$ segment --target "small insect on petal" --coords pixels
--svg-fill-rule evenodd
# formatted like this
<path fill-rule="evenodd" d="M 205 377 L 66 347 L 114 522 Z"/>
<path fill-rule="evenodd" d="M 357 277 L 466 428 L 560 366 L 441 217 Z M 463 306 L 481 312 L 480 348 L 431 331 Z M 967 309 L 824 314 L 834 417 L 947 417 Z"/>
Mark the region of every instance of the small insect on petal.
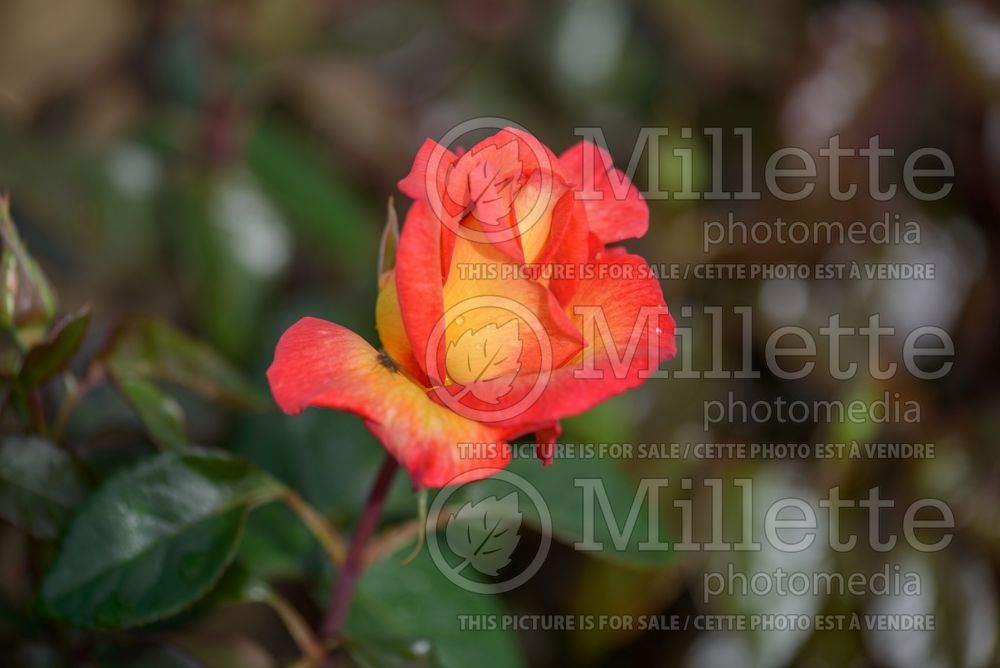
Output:
<path fill-rule="evenodd" d="M 398 367 L 393 359 L 384 351 L 379 351 L 377 357 L 378 362 L 383 366 L 394 373 L 399 371 L 399 367 Z"/>

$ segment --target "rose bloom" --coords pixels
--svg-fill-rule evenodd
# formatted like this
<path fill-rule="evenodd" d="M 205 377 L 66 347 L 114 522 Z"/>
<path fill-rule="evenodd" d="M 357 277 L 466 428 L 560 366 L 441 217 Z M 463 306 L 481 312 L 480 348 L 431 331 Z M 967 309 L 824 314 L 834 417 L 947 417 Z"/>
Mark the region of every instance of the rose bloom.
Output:
<path fill-rule="evenodd" d="M 505 128 L 464 153 L 455 153 L 428 139 L 419 150 L 410 173 L 399 182 L 399 189 L 413 200 L 400 234 L 394 260 L 382 269 L 375 319 L 383 350 L 376 350 L 360 336 L 336 324 L 307 316 L 281 336 L 268 377 L 274 398 L 282 410 L 293 415 L 313 405 L 358 414 L 391 455 L 408 470 L 415 487 L 438 487 L 488 476 L 510 462 L 509 440 L 534 433 L 540 460 L 550 463 L 561 420 L 637 385 L 675 352 L 674 327 L 659 285 L 643 259 L 610 244 L 646 234 L 649 209 L 637 190 L 598 147 L 582 141 L 558 157 L 527 132 Z"/>

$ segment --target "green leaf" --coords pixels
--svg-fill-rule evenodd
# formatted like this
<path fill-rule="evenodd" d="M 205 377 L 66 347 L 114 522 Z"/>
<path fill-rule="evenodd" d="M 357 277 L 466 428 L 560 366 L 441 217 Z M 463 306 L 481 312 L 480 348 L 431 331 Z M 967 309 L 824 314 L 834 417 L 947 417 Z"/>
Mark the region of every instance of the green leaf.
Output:
<path fill-rule="evenodd" d="M 223 605 L 247 602 L 266 602 L 274 594 L 267 582 L 253 573 L 241 561 L 237 561 L 228 568 L 205 602 L 215 605 Z"/>
<path fill-rule="evenodd" d="M 83 342 L 90 322 L 90 311 L 85 308 L 73 314 L 68 315 L 55 324 L 44 340 L 29 350 L 24 359 L 20 372 L 20 382 L 23 387 L 31 388 L 48 380 L 66 367 Z"/>
<path fill-rule="evenodd" d="M 50 283 L 33 257 L 29 254 L 14 225 L 9 213 L 9 201 L 5 196 L 0 198 L 0 238 L 3 248 L 0 260 L 0 325 L 9 329 L 18 329 L 25 326 L 46 324 L 52 320 L 56 310 L 56 298 Z"/>
<path fill-rule="evenodd" d="M 604 546 L 601 551 L 587 551 L 588 555 L 643 567 L 655 567 L 673 561 L 672 551 L 643 549 L 640 544 L 650 539 L 649 524 L 650 497 L 639 494 L 640 488 L 615 461 L 601 458 L 567 458 L 556 460 L 550 467 L 543 467 L 536 459 L 516 459 L 508 469 L 520 476 L 540 494 L 551 518 L 553 539 L 572 544 L 591 538 Z M 475 500 L 510 493 L 511 485 L 499 479 L 484 479 L 467 485 L 458 493 L 463 500 Z M 591 530 L 591 518 L 585 517 L 584 508 L 585 495 L 606 495 L 612 516 L 606 517 L 598 497 L 593 500 L 592 537 L 586 533 Z M 540 524 L 539 510 L 522 498 L 521 508 L 525 521 L 538 528 Z M 629 516 L 634 504 L 638 504 L 633 529 L 626 531 Z M 671 541 L 661 525 L 655 538 L 667 544 Z M 623 534 L 626 540 L 621 550 L 616 546 L 614 533 Z M 594 481 L 595 493 L 577 484 L 581 481 Z"/>
<path fill-rule="evenodd" d="M 189 390 L 207 399 L 246 408 L 259 408 L 263 401 L 261 394 L 232 365 L 210 347 L 186 335 L 167 323 L 153 318 L 138 318 L 127 321 L 115 333 L 104 356 L 112 373 L 118 380 L 139 378 L 152 381 L 172 383 Z"/>
<path fill-rule="evenodd" d="M 128 378 L 117 381 L 117 386 L 138 414 L 154 442 L 163 449 L 180 448 L 187 444 L 186 422 L 183 410 L 177 401 L 153 384 L 140 378 Z"/>
<path fill-rule="evenodd" d="M 669 608 L 684 591 L 684 572 L 679 561 L 657 570 L 635 568 L 627 565 L 611 563 L 605 560 L 583 560 L 570 578 L 566 591 L 570 592 L 565 611 L 578 617 L 598 618 L 603 615 L 651 616 Z M 568 635 L 575 655 L 598 663 L 614 650 L 635 639 L 643 631 L 637 626 L 607 624 L 592 628 L 578 628 Z"/>
<path fill-rule="evenodd" d="M 41 611 L 54 618 L 82 627 L 105 629 L 130 627 L 169 617 L 190 605 L 211 589 L 235 555 L 249 509 L 280 496 L 285 488 L 251 463 L 222 453 L 196 449 L 168 451 L 112 478 L 89 499 L 72 521 L 53 564 L 42 583 L 40 599 Z"/>
<path fill-rule="evenodd" d="M 266 193 L 304 240 L 327 249 L 356 275 L 368 275 L 375 251 L 374 223 L 376 216 L 363 199 L 346 184 L 345 180 L 317 150 L 315 145 L 288 128 L 276 123 L 262 123 L 253 134 L 248 145 L 248 164 Z"/>
<path fill-rule="evenodd" d="M 315 577 L 329 569 L 329 560 L 321 551 L 308 530 L 284 504 L 271 504 L 254 510 L 249 517 L 244 537 L 238 552 L 238 559 L 256 576 L 268 578 L 286 578 Z"/>
<path fill-rule="evenodd" d="M 356 416 L 341 411 L 307 411 L 291 420 L 278 411 L 237 416 L 231 446 L 233 450 L 257 463 L 273 475 L 298 491 L 313 505 L 341 523 L 359 515 L 363 509 L 373 477 L 384 459 L 385 450 Z M 413 491 L 404 476 L 398 476 L 384 510 L 387 517 L 413 517 Z"/>
<path fill-rule="evenodd" d="M 502 617 L 506 612 L 500 596 L 471 593 L 457 586 L 438 570 L 426 550 L 409 564 L 401 564 L 405 551 L 374 564 L 366 571 L 359 582 L 355 600 L 348 619 L 347 629 L 356 647 L 366 648 L 366 638 L 391 637 L 407 641 L 419 658 L 429 654 L 434 659 L 427 663 L 403 663 L 397 665 L 429 665 L 447 668 L 505 668 L 525 665 L 514 634 L 502 630 L 480 631 L 462 630 L 459 621 L 461 615 Z M 373 662 L 361 665 L 394 665 Z"/>
<path fill-rule="evenodd" d="M 185 286 L 197 292 L 196 311 L 201 330 L 214 346 L 233 356 L 241 357 L 248 353 L 255 340 L 267 300 L 290 256 L 291 242 L 282 216 L 276 212 L 252 176 L 238 163 L 211 173 L 191 172 L 173 179 L 169 197 L 170 215 L 178 220 L 171 228 L 172 243 L 180 256 L 180 268 Z"/>
<path fill-rule="evenodd" d="M 69 516 L 86 494 L 86 484 L 75 463 L 68 454 L 50 441 L 35 436 L 6 436 L 0 442 L 0 515 L 18 527 L 38 538 L 49 539 L 57 537 Z"/>

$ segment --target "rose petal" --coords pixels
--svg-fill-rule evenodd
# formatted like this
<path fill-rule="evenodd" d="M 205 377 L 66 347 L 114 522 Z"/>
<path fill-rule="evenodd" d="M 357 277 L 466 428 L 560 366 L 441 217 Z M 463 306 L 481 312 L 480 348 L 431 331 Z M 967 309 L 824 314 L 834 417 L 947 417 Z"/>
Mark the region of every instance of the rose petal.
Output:
<path fill-rule="evenodd" d="M 638 190 L 625 174 L 614 167 L 611 156 L 604 150 L 589 142 L 583 141 L 564 152 L 559 159 L 578 197 L 586 208 L 590 231 L 598 237 L 603 244 L 610 244 L 624 239 L 642 237 L 647 231 L 649 218 L 648 207 Z"/>
<path fill-rule="evenodd" d="M 540 328 L 539 335 L 543 336 L 551 348 L 553 364 L 562 365 L 578 353 L 584 341 L 554 295 L 541 283 L 532 279 L 507 275 L 503 272 L 516 268 L 490 244 L 458 239 L 452 260 L 453 265 L 443 290 L 444 306 L 448 321 L 447 340 L 452 341 L 465 330 L 477 331 L 488 324 L 502 325 L 515 318 L 519 320 L 518 329 L 524 345 L 519 362 L 524 370 L 536 370 L 541 365 L 543 353 L 539 339 L 534 330 Z M 437 377 L 432 371 L 427 370 L 430 377 Z M 417 349 L 415 355 L 427 354 Z"/>
<path fill-rule="evenodd" d="M 659 283 L 651 274 L 648 266 L 642 258 L 634 255 L 614 253 L 595 257 L 594 265 L 599 276 L 604 266 L 605 278 L 583 279 L 567 309 L 586 340 L 586 348 L 574 362 L 556 371 L 538 401 L 522 418 L 531 421 L 560 418 L 580 413 L 611 397 L 641 384 L 662 362 L 676 355 L 675 324 L 665 304 Z M 599 306 L 610 331 L 613 350 L 608 350 L 598 327 L 585 327 L 584 316 L 576 313 L 577 307 Z M 592 355 L 592 368 L 604 376 L 600 379 L 575 376 L 583 369 L 588 355 Z M 614 267 L 625 268 L 634 278 L 610 279 Z M 630 361 L 626 356 L 631 345 L 635 356 Z M 651 321 L 643 324 L 644 311 L 650 315 Z M 622 364 L 616 370 L 612 352 Z M 650 346 L 650 333 L 657 337 Z"/>
<path fill-rule="evenodd" d="M 430 139 L 426 139 L 417 152 L 409 174 L 398 182 L 399 190 L 414 200 L 427 200 L 430 195 L 428 191 L 430 184 L 434 184 L 436 198 L 440 199 L 444 192 L 447 175 L 458 159 L 451 151 Z M 428 169 L 433 170 L 432 178 L 428 178 Z"/>
<path fill-rule="evenodd" d="M 509 463 L 510 453 L 507 443 L 512 429 L 493 427 L 469 420 L 432 401 L 422 388 L 384 362 L 379 353 L 358 335 L 336 324 L 314 318 L 303 318 L 286 331 L 278 342 L 274 360 L 267 373 L 274 399 L 285 413 L 296 414 L 308 407 L 320 407 L 351 412 L 362 417 L 366 425 L 409 473 L 415 487 L 441 487 L 462 474 L 465 481 L 488 476 Z M 462 444 L 479 444 L 463 451 Z"/>
<path fill-rule="evenodd" d="M 431 375 L 426 364 L 426 346 L 435 327 L 442 318 L 444 313 L 443 296 L 441 225 L 429 212 L 426 203 L 415 200 L 408 213 L 401 234 L 401 238 L 396 260 L 396 285 L 403 323 L 416 361 L 425 374 Z M 441 380 L 432 378 L 436 383 Z"/>
<path fill-rule="evenodd" d="M 587 259 L 593 255 L 590 251 L 587 215 L 583 203 L 574 198 L 572 193 L 566 193 L 560 200 L 553 213 L 552 231 L 548 245 L 539 257 L 538 262 L 551 266 L 551 277 L 548 284 L 551 291 L 564 307 L 575 293 L 580 281 L 580 269 L 585 266 Z"/>
<path fill-rule="evenodd" d="M 677 353 L 674 337 L 675 324 L 666 307 L 659 284 L 642 258 L 630 254 L 613 253 L 597 255 L 590 266 L 593 276 L 582 280 L 567 309 L 573 322 L 585 338 L 585 349 L 568 364 L 552 371 L 538 397 L 529 402 L 524 399 L 532 395 L 532 387 L 544 374 L 519 374 L 512 389 L 499 404 L 491 405 L 466 395 L 459 410 L 495 425 L 544 424 L 580 413 L 609 398 L 642 384 L 660 363 Z M 599 307 L 607 324 L 614 350 L 610 351 L 606 348 L 598 326 L 585 323 L 584 316 L 573 311 L 578 307 Z M 658 326 L 659 330 L 651 344 L 650 335 Z M 578 375 L 585 371 L 599 378 Z M 650 321 L 642 320 L 648 313 Z"/>

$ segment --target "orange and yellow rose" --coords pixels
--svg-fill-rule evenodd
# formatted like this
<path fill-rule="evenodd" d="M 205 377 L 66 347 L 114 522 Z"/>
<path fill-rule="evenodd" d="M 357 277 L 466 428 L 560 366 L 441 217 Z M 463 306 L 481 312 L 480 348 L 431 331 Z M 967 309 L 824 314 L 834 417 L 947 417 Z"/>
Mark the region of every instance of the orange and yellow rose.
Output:
<path fill-rule="evenodd" d="M 648 226 L 648 207 L 638 191 L 598 147 L 583 141 L 557 157 L 528 132 L 505 128 L 464 153 L 453 152 L 429 139 L 420 149 L 409 175 L 399 182 L 400 190 L 413 200 L 401 230 L 394 266 L 384 268 L 375 312 L 382 352 L 356 334 L 334 323 L 305 317 L 281 336 L 268 375 L 273 395 L 283 411 L 294 414 L 312 405 L 357 413 L 395 459 L 407 469 L 415 487 L 435 487 L 485 476 L 509 463 L 509 440 L 534 432 L 540 459 L 549 463 L 561 420 L 639 384 L 675 351 L 674 326 L 659 285 L 643 259 L 610 244 L 644 235 Z"/>

